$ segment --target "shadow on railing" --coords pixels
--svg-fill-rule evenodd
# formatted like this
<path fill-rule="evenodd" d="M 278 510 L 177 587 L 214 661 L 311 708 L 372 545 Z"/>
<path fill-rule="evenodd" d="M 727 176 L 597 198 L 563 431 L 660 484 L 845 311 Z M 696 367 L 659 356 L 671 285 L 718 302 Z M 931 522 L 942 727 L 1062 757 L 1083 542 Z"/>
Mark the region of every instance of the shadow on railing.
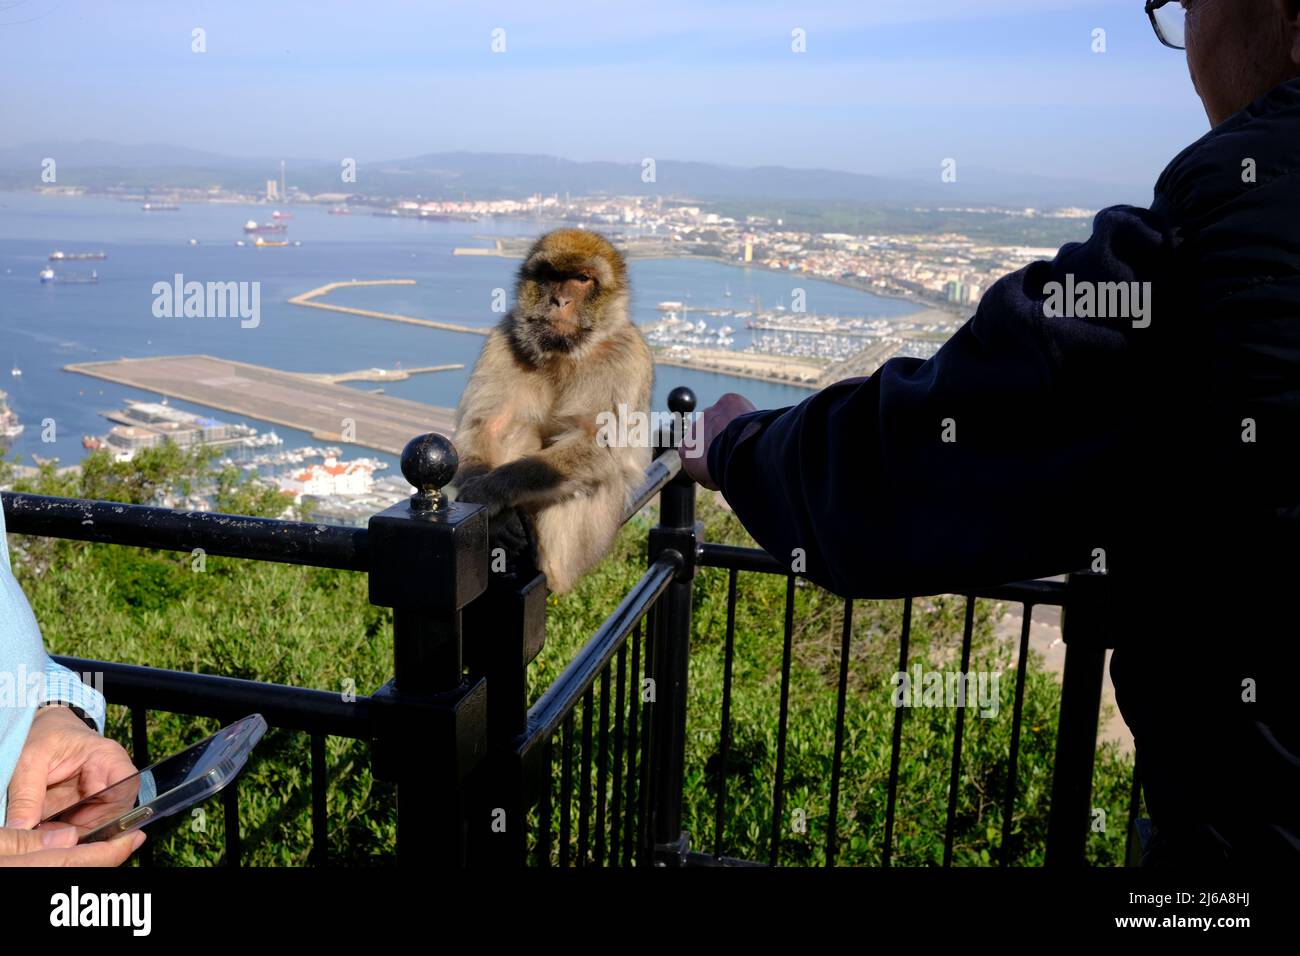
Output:
<path fill-rule="evenodd" d="M 402 453 L 402 471 L 417 493 L 373 517 L 365 530 L 4 492 L 3 505 L 13 533 L 296 564 L 367 573 L 371 603 L 393 609 L 394 677 L 370 695 L 344 699 L 339 693 L 75 658 L 59 658 L 76 672 L 102 672 L 107 700 L 130 708 L 134 762 L 148 764 L 147 713 L 152 710 L 230 720 L 258 710 L 271 725 L 311 735 L 313 864 L 328 863 L 326 735 L 371 742 L 375 777 L 397 784 L 397 859 L 443 866 L 588 865 L 726 865 L 746 862 L 725 856 L 738 571 L 786 576 L 780 699 L 767 864 L 780 864 L 796 577 L 766 552 L 705 542 L 695 516 L 695 486 L 681 471 L 677 435 L 664 433 L 660 452 L 626 510 L 628 519 L 659 495 L 660 519 L 650 532 L 647 571 L 531 708 L 527 704 L 527 671 L 546 641 L 545 577 L 489 573 L 487 526 L 481 506 L 450 502 L 441 492 L 457 471 L 455 448 L 441 435 L 419 436 Z M 1006 866 L 1017 787 L 1030 617 L 1035 605 L 1067 606 L 1067 644 L 1045 857 L 1049 866 L 1084 864 L 1105 647 L 1098 579 L 1076 574 L 1065 582 L 1035 581 L 968 593 L 960 673 L 969 669 L 975 599 L 989 598 L 1022 604 L 1023 612 L 1001 841 Z M 728 571 L 724 682 L 719 726 L 720 756 L 712 852 L 695 850 L 682 821 L 693 594 L 697 567 Z M 838 823 L 853 600 L 844 602 L 825 854 L 829 866 L 839 855 Z M 942 863 L 952 863 L 966 708 L 957 709 L 955 721 Z M 891 864 L 903 710 L 894 715 L 881 864 Z M 240 862 L 239 789 L 224 791 L 227 864 Z M 898 670 L 907 670 L 912 598 L 904 604 Z M 695 409 L 694 394 L 677 388 L 668 401 L 678 420 Z M 1135 778 L 1129 818 L 1137 811 Z"/>

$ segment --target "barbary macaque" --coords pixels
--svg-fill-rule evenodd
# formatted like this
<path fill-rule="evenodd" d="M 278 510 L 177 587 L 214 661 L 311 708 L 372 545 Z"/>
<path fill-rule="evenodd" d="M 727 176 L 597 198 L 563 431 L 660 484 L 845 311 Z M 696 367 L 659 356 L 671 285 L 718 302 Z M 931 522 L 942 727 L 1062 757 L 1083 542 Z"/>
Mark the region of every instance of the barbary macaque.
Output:
<path fill-rule="evenodd" d="M 605 237 L 585 230 L 559 229 L 540 237 L 529 250 L 518 274 L 514 308 L 491 332 L 477 360 L 457 411 L 456 447 L 462 461 L 455 480 L 458 501 L 480 503 L 488 509 L 493 546 L 504 546 L 511 557 L 530 553 L 554 594 L 564 594 L 606 554 L 619 528 L 630 492 L 640 483 L 649 460 L 649 443 L 608 442 L 597 435 L 610 417 L 648 413 L 654 362 L 644 337 L 629 318 L 627 268 L 622 256 Z"/>

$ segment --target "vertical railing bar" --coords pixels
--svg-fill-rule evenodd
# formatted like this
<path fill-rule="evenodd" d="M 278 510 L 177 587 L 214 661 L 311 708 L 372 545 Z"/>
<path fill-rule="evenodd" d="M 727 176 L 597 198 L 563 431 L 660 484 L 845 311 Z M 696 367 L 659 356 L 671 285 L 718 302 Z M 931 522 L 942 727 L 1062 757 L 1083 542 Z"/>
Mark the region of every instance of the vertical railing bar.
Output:
<path fill-rule="evenodd" d="M 150 766 L 147 722 L 148 712 L 146 708 L 138 706 L 131 706 L 130 711 L 133 761 L 138 770 Z M 140 867 L 152 867 L 154 862 L 153 856 L 153 841 L 147 840 L 136 855 Z"/>
<path fill-rule="evenodd" d="M 236 868 L 240 867 L 241 842 L 240 837 L 240 818 L 238 798 L 239 779 L 237 778 L 222 790 L 222 800 L 224 808 L 224 819 L 226 854 L 226 866 Z"/>
<path fill-rule="evenodd" d="M 539 855 L 538 864 L 540 868 L 551 868 L 551 860 L 552 834 L 551 830 L 553 814 L 552 793 L 554 782 L 554 770 L 553 735 L 546 738 L 542 762 L 545 772 L 543 776 L 539 812 L 538 851 Z"/>
<path fill-rule="evenodd" d="M 788 725 L 789 688 L 792 654 L 793 614 L 795 579 L 794 575 L 787 575 L 786 601 L 778 734 L 778 748 L 774 787 L 773 811 L 769 865 L 775 867 L 778 863 L 784 799 L 784 770 Z"/>
<path fill-rule="evenodd" d="M 654 671 L 656 622 L 658 602 L 649 609 L 647 616 L 644 649 L 644 674 L 638 684 L 636 699 L 642 702 L 641 727 L 642 738 L 641 745 L 640 778 L 638 785 L 638 797 L 639 803 L 637 825 L 636 854 L 637 865 L 645 867 L 651 865 L 649 839 L 652 748 L 654 739 L 652 713 L 653 701 L 641 699 L 645 696 L 640 691 L 642 680 L 652 678 Z"/>
<path fill-rule="evenodd" d="M 600 710 L 599 743 L 597 761 L 597 782 L 594 863 L 598 866 L 604 866 L 606 842 L 605 830 L 606 820 L 606 789 L 608 781 L 609 735 L 609 703 L 610 669 L 607 665 L 601 673 L 600 686 Z"/>
<path fill-rule="evenodd" d="M 715 828 L 714 857 L 721 856 L 724 837 L 724 817 L 727 794 L 727 771 L 729 756 L 731 730 L 730 726 L 734 651 L 735 619 L 737 595 L 737 569 L 730 568 L 728 578 L 727 607 L 724 660 L 724 679 L 720 736 L 720 763 L 718 771 L 718 790 L 715 812 Z"/>
<path fill-rule="evenodd" d="M 581 771 L 579 799 L 578 849 L 577 866 L 581 868 L 588 865 L 589 823 L 592 796 L 591 789 L 592 734 L 593 690 L 590 686 L 583 696 L 581 758 Z"/>
<path fill-rule="evenodd" d="M 966 695 L 969 691 L 966 682 L 972 645 L 975 596 L 967 596 L 961 666 L 958 678 L 958 687 L 962 688 L 962 697 L 956 708 L 953 756 L 950 777 L 944 847 L 943 867 L 951 867 L 956 821 L 956 806 L 958 797 L 962 747 L 966 706 Z"/>
<path fill-rule="evenodd" d="M 1127 829 L 1126 834 L 1125 857 L 1126 862 L 1134 858 L 1134 841 L 1138 838 L 1136 825 L 1141 809 L 1141 794 L 1140 771 L 1139 765 L 1135 755 L 1133 775 L 1130 797 Z"/>
<path fill-rule="evenodd" d="M 904 707 L 896 706 L 895 710 L 891 750 L 891 760 L 889 776 L 882 867 L 891 866 L 892 847 L 901 745 L 902 726 L 904 715 Z M 912 598 L 904 599 L 902 629 L 900 645 L 898 673 L 906 673 L 908 660 L 912 606 Z"/>
<path fill-rule="evenodd" d="M 623 854 L 623 866 L 631 866 L 634 860 L 634 834 L 637 828 L 638 809 L 638 723 L 640 695 L 641 639 L 642 625 L 639 621 L 634 629 L 631 667 L 629 671 L 628 708 L 629 727 L 627 743 L 628 767 L 626 785 L 626 812 Z"/>
<path fill-rule="evenodd" d="M 844 605 L 844 615 L 840 653 L 839 684 L 837 698 L 836 720 L 826 852 L 826 867 L 834 867 L 837 850 L 837 823 L 839 792 L 845 725 L 848 670 L 852 628 L 853 599 L 846 599 Z"/>
<path fill-rule="evenodd" d="M 564 718 L 562 739 L 561 802 L 560 867 L 569 866 L 571 829 L 572 771 L 573 711 Z"/>
<path fill-rule="evenodd" d="M 326 866 L 328 861 L 327 768 L 325 738 L 324 734 L 311 734 L 312 816 L 313 844 L 309 859 L 312 865 L 320 867 Z"/>
<path fill-rule="evenodd" d="M 130 708 L 132 738 L 133 758 L 138 770 L 146 767 L 150 764 L 147 725 L 147 711 L 144 707 L 134 706 Z"/>
<path fill-rule="evenodd" d="M 627 653 L 627 642 L 620 645 L 618 656 L 615 701 L 615 726 L 613 756 L 612 801 L 610 827 L 610 841 L 608 866 L 617 867 L 619 858 L 622 799 L 622 769 L 624 757 L 624 717 Z"/>
<path fill-rule="evenodd" d="M 1027 602 L 1023 605 L 1023 618 L 1018 653 L 1018 664 L 1009 759 L 1007 792 L 1004 806 L 1000 853 L 1000 866 L 1005 867 L 1010 865 L 1012 827 L 1018 784 L 1018 761 L 1023 712 L 1023 704 L 1028 664 L 1028 649 L 1034 604 Z"/>
<path fill-rule="evenodd" d="M 1097 753 L 1098 725 L 1106 666 L 1106 630 L 1112 610 L 1105 574 L 1084 572 L 1066 576 L 1067 593 L 1061 616 L 1062 641 L 1065 645 L 1065 659 L 1060 681 L 1060 698 L 1052 776 L 1044 866 L 1076 868 L 1087 865 L 1087 849 L 1093 793 L 1093 777 Z"/>

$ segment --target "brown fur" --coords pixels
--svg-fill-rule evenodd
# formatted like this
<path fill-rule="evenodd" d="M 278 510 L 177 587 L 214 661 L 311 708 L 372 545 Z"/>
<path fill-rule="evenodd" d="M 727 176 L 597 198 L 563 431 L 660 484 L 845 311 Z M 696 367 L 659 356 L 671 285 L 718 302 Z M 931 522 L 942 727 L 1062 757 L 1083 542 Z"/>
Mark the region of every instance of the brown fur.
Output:
<path fill-rule="evenodd" d="M 640 482 L 649 459 L 648 448 L 602 447 L 595 439 L 599 412 L 648 411 L 654 364 L 644 337 L 627 316 L 627 272 L 623 258 L 604 237 L 582 230 L 562 229 L 543 236 L 531 248 L 519 272 L 515 309 L 491 332 L 476 363 L 457 411 L 456 444 L 462 463 L 456 479 L 460 499 L 483 503 L 493 517 L 514 506 L 530 515 L 536 536 L 538 565 L 553 592 L 563 594 L 607 552 L 620 525 L 629 492 Z M 565 310 L 561 296 L 566 277 L 581 276 L 590 291 Z"/>

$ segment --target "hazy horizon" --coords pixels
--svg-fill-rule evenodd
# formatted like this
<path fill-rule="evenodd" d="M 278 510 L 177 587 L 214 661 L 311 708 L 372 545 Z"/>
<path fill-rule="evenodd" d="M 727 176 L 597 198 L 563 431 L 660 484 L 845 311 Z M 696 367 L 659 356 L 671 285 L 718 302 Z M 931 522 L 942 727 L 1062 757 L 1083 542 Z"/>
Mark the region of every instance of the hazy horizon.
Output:
<path fill-rule="evenodd" d="M 890 178 L 909 177 L 952 157 L 971 169 L 1129 185 L 1150 183 L 1178 150 L 1207 131 L 1182 55 L 1159 46 L 1137 0 L 989 0 L 976 8 L 950 0 L 921 5 L 895 0 L 790 9 L 771 3 L 670 2 L 647 8 L 574 3 L 560 15 L 516 2 L 465 10 L 401 2 L 196 5 L 188 9 L 146 0 L 127 7 L 31 0 L 0 9 L 0 76 L 14 93 L 0 102 L 6 144 L 98 140 L 134 145 L 159 143 L 237 158 L 355 158 L 364 164 L 445 152 L 542 154 L 578 161 L 640 162 L 643 157 L 749 168 L 827 169 Z M 1093 30 L 1106 30 L 1106 52 L 1093 53 Z M 806 53 L 791 50 L 795 29 L 805 30 Z M 202 28 L 206 52 L 192 52 L 194 28 Z M 491 49 L 497 28 L 506 49 Z"/>

